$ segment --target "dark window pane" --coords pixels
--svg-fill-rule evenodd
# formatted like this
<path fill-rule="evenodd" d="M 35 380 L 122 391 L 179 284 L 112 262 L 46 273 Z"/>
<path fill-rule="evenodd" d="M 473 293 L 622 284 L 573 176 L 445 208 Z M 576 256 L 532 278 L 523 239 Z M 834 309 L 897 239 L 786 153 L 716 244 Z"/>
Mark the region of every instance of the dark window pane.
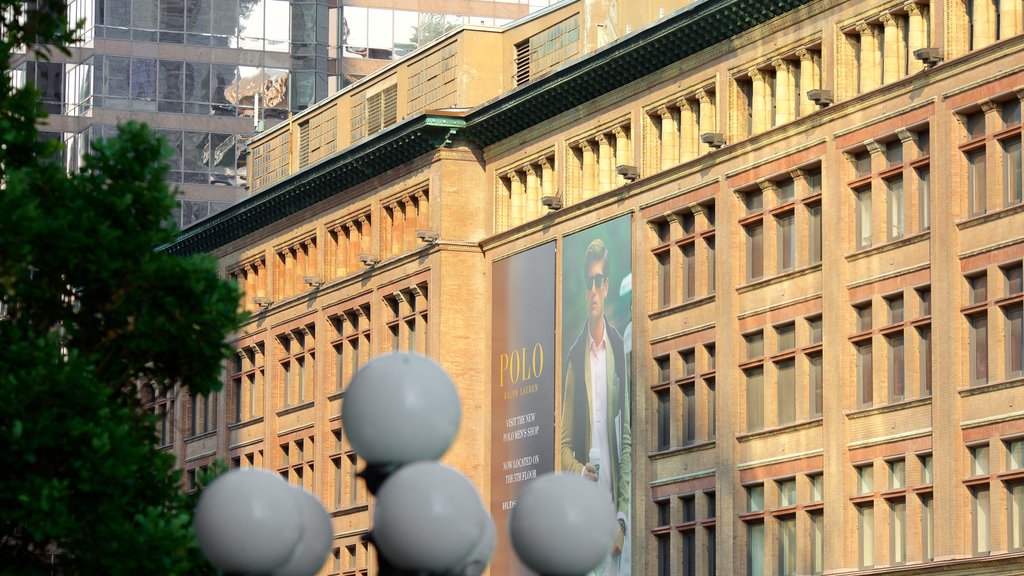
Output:
<path fill-rule="evenodd" d="M 131 70 L 131 97 L 137 99 L 156 99 L 156 60 L 152 59 L 133 59 Z"/>
<path fill-rule="evenodd" d="M 190 102 L 206 103 L 210 101 L 210 64 L 204 63 L 186 62 L 184 66 L 184 99 Z"/>
<path fill-rule="evenodd" d="M 158 94 L 159 100 L 164 100 L 179 101 L 183 99 L 183 63 L 174 61 L 159 61 Z"/>

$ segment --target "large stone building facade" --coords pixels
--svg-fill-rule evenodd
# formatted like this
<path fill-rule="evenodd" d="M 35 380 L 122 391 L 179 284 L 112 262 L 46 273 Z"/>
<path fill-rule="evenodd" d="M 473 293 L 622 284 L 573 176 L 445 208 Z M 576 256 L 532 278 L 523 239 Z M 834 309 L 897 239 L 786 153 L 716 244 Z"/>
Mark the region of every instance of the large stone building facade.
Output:
<path fill-rule="evenodd" d="M 162 437 L 190 478 L 215 459 L 271 469 L 317 493 L 332 513 L 336 539 L 327 574 L 374 574 L 373 550 L 363 541 L 372 508 L 339 421 L 346 380 L 370 357 L 393 350 L 415 350 L 437 359 L 452 375 L 463 402 L 463 427 L 445 461 L 465 472 L 489 504 L 495 493 L 494 378 L 499 360 L 491 335 L 501 328 L 494 266 L 555 243 L 555 327 L 572 315 L 564 302 L 575 285 L 569 243 L 601 223 L 628 221 L 628 273 L 609 287 L 618 312 L 633 310 L 619 327 L 631 351 L 632 521 L 627 535 L 633 573 L 654 575 L 871 573 L 1024 574 L 1024 310 L 1020 108 L 1024 93 L 1024 7 L 1021 0 L 712 0 L 671 7 L 583 1 L 559 3 L 504 31 L 466 28 L 361 81 L 251 142 L 251 196 L 184 233 L 168 250 L 181 253 L 212 252 L 243 289 L 251 318 L 233 342 L 239 355 L 227 366 L 224 391 L 206 399 L 173 394 L 152 404 L 164 417 Z M 549 358 L 561 390 L 567 346 L 557 337 Z M 557 416 L 566 402 L 553 392 Z"/>

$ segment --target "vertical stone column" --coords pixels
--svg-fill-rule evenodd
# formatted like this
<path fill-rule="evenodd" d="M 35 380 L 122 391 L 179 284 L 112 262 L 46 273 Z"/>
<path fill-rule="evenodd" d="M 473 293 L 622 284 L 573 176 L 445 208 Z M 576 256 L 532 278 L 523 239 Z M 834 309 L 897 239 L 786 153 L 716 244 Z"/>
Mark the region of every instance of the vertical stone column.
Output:
<path fill-rule="evenodd" d="M 808 185 L 806 179 L 806 171 L 798 169 L 790 170 L 790 176 L 794 182 L 794 197 L 795 201 L 794 216 L 792 235 L 795 246 L 793 267 L 797 268 L 809 262 L 809 218 L 807 208 L 799 201 L 808 194 Z M 798 391 L 797 417 L 801 414 L 801 410 L 807 410 L 807 396 L 800 396 L 801 387 L 797 385 Z M 805 368 L 801 368 L 801 373 Z"/>
<path fill-rule="evenodd" d="M 612 150 L 608 135 L 606 134 L 599 134 L 596 138 L 598 145 L 598 188 L 601 193 L 605 192 L 611 189 L 612 185 L 612 172 L 614 169 L 611 158 Z"/>
<path fill-rule="evenodd" d="M 540 200 L 539 184 L 538 180 L 537 169 L 536 165 L 530 164 L 525 167 L 526 182 L 525 209 L 525 216 L 526 220 L 531 220 L 537 218 L 539 214 Z"/>
<path fill-rule="evenodd" d="M 597 182 L 596 179 L 596 163 L 594 145 L 591 141 L 583 141 L 579 143 L 582 151 L 583 162 L 582 169 L 582 199 L 587 199 L 593 197 L 596 193 Z"/>
<path fill-rule="evenodd" d="M 678 101 L 680 134 L 679 149 L 679 162 L 682 163 L 692 160 L 698 155 L 699 135 L 700 128 L 699 123 L 699 111 L 695 111 L 691 105 L 691 101 L 684 98 Z"/>
<path fill-rule="evenodd" d="M 283 278 L 281 280 L 282 296 L 286 298 L 290 296 L 294 293 L 294 283 L 293 281 L 295 273 L 295 256 L 291 247 L 286 247 L 283 252 L 285 261 L 284 264 Z"/>
<path fill-rule="evenodd" d="M 552 159 L 545 157 L 538 162 L 541 169 L 541 196 L 555 196 L 554 179 L 555 178 Z"/>
<path fill-rule="evenodd" d="M 864 22 L 859 22 L 856 28 L 860 35 L 860 93 L 867 92 L 879 86 L 880 78 L 878 62 L 878 52 L 877 39 L 874 27 Z"/>
<path fill-rule="evenodd" d="M 998 0 L 999 22 L 998 39 L 1005 39 L 1018 34 L 1021 32 L 1022 19 L 1021 12 L 1022 9 L 1020 0 Z"/>
<path fill-rule="evenodd" d="M 396 201 L 388 205 L 392 215 L 390 234 L 390 242 L 387 247 L 391 256 L 399 255 L 403 250 L 404 217 L 399 203 Z"/>
<path fill-rule="evenodd" d="M 256 297 L 256 271 L 255 264 L 249 264 L 239 272 L 245 275 L 244 297 L 245 299 L 243 308 L 247 310 L 251 310 L 254 304 L 252 300 L 255 295 Z"/>
<path fill-rule="evenodd" d="M 372 229 L 368 215 L 364 214 L 358 218 L 359 226 L 358 242 L 357 246 L 358 250 L 357 255 L 360 253 L 374 253 L 375 246 L 374 245 L 372 233 Z"/>
<path fill-rule="evenodd" d="M 418 240 L 416 236 L 417 222 L 416 207 L 414 202 L 412 196 L 407 196 L 402 201 L 404 216 L 404 245 L 407 250 L 412 250 L 416 248 Z"/>
<path fill-rule="evenodd" d="M 768 113 L 770 109 L 765 109 L 765 101 L 768 94 L 764 73 L 755 68 L 750 68 L 748 72 L 752 82 L 751 122 L 752 124 L 751 129 L 752 135 L 766 131 L 769 126 L 769 122 Z"/>
<path fill-rule="evenodd" d="M 916 158 L 916 140 L 914 134 L 905 128 L 901 128 L 895 131 L 901 143 L 904 161 L 904 168 L 902 174 L 902 179 L 904 206 L 904 236 L 908 236 L 914 233 L 921 231 L 918 212 L 918 181 L 914 169 L 910 167 L 910 162 Z M 908 360 L 905 364 L 906 381 L 909 391 L 909 383 L 917 381 L 910 379 L 911 368 Z M 908 345 L 904 350 L 908 351 L 912 348 Z"/>
<path fill-rule="evenodd" d="M 254 263 L 254 267 L 256 275 L 256 296 L 264 297 L 267 296 L 266 285 L 267 287 L 267 282 L 265 266 L 265 261 L 261 258 Z"/>
<path fill-rule="evenodd" d="M 704 133 L 712 133 L 717 132 L 716 111 L 714 92 L 710 93 L 704 89 L 700 89 L 696 93 L 698 104 L 698 116 L 699 122 L 697 137 L 699 153 L 706 153 L 712 151 L 709 145 L 700 143 L 700 135 Z"/>
<path fill-rule="evenodd" d="M 517 171 L 512 171 L 507 174 L 510 184 L 510 213 L 509 224 L 511 228 L 520 225 L 524 219 L 525 212 L 523 187 Z"/>
<path fill-rule="evenodd" d="M 265 387 L 265 358 L 259 346 L 252 346 L 255 369 L 255 389 L 253 395 L 253 400 L 251 406 L 252 410 L 251 417 L 259 416 L 263 414 L 264 397 Z M 261 462 L 255 465 L 260 466 Z"/>
<path fill-rule="evenodd" d="M 615 156 L 613 164 L 613 172 L 612 177 L 617 186 L 625 185 L 628 181 L 624 177 L 615 173 L 615 168 L 619 165 L 632 165 L 632 155 L 630 151 L 628 135 L 624 126 L 616 126 L 612 132 L 615 138 Z"/>
<path fill-rule="evenodd" d="M 973 42 L 972 49 L 976 50 L 996 42 L 996 21 L 995 6 L 992 0 L 976 0 L 973 4 L 974 9 L 973 20 Z"/>
<path fill-rule="evenodd" d="M 346 268 L 346 273 L 351 274 L 358 271 L 360 264 L 358 258 L 360 253 L 359 244 L 359 231 L 357 221 L 352 221 L 346 224 L 348 232 Z"/>
<path fill-rule="evenodd" d="M 793 76 L 793 68 L 790 62 L 780 59 L 774 59 L 772 65 L 776 71 L 775 97 L 776 107 L 776 116 L 775 125 L 780 125 L 794 120 L 797 115 L 795 92 L 795 82 Z"/>
<path fill-rule="evenodd" d="M 913 56 L 914 51 L 922 48 L 927 47 L 927 39 L 925 36 L 925 25 L 923 13 L 919 5 L 914 2 L 909 2 L 903 5 L 908 15 L 908 43 L 907 52 L 909 56 L 908 61 L 908 74 L 913 74 L 923 69 L 923 63 Z"/>
<path fill-rule="evenodd" d="M 762 243 L 763 259 L 763 277 L 768 277 L 778 273 L 778 251 L 777 238 L 778 226 L 775 218 L 769 215 L 762 219 L 763 229 Z M 764 211 L 766 214 L 777 205 L 778 191 L 774 182 L 769 180 L 762 180 L 757 183 L 762 191 Z M 774 400 L 770 405 L 772 410 L 766 410 L 764 422 L 766 427 L 775 421 Z M 769 398 L 769 385 L 774 387 L 775 383 L 774 378 L 769 378 L 769 372 L 774 372 L 766 370 L 764 381 L 765 398 Z"/>
<path fill-rule="evenodd" d="M 421 229 L 428 230 L 432 229 L 429 210 L 429 199 L 425 190 L 418 190 L 415 194 L 417 205 L 417 229 Z"/>
<path fill-rule="evenodd" d="M 300 293 L 305 291 L 304 277 L 307 263 L 307 256 L 303 242 L 298 242 L 292 249 L 295 254 L 296 261 L 293 278 L 293 289 L 295 293 Z"/>
<path fill-rule="evenodd" d="M 796 52 L 800 60 L 799 68 L 800 80 L 800 93 L 795 95 L 797 100 L 797 107 L 799 115 L 802 116 L 815 112 L 817 108 L 816 104 L 807 97 L 806 93 L 811 90 L 819 87 L 815 77 L 815 66 L 811 52 L 805 49 L 800 49 Z"/>
<path fill-rule="evenodd" d="M 657 111 L 661 118 L 661 170 L 665 170 L 677 164 L 678 162 L 678 139 L 679 133 L 676 116 L 672 108 L 665 106 L 661 106 Z"/>
<path fill-rule="evenodd" d="M 896 19 L 892 14 L 886 13 L 881 16 L 881 21 L 884 27 L 883 37 L 884 45 L 884 59 L 882 68 L 883 74 L 883 83 L 886 84 L 896 81 L 900 76 L 898 52 L 898 32 Z"/>

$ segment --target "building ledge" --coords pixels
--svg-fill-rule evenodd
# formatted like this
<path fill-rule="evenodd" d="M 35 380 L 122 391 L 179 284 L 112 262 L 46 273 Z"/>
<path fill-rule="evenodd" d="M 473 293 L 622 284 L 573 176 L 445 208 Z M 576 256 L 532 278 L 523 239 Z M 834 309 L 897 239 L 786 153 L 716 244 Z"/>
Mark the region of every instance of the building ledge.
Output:
<path fill-rule="evenodd" d="M 853 262 L 879 254 L 885 253 L 891 251 L 920 242 L 930 240 L 930 229 L 901 238 L 889 241 L 879 245 L 862 249 L 845 255 L 846 262 Z"/>
<path fill-rule="evenodd" d="M 857 410 L 845 411 L 845 415 L 851 420 L 868 417 L 880 414 L 903 410 L 923 405 L 930 404 L 932 400 L 931 396 L 917 398 L 890 403 L 880 406 L 875 406 Z"/>
<path fill-rule="evenodd" d="M 754 291 L 758 289 L 776 284 L 783 283 L 808 274 L 821 270 L 821 262 L 812 265 L 808 265 L 796 268 L 771 276 L 761 278 L 740 286 L 736 288 L 737 293 L 742 294 Z"/>
<path fill-rule="evenodd" d="M 1014 377 L 1014 378 L 963 388 L 956 390 L 961 397 L 966 397 L 1012 388 L 1024 386 L 1024 377 Z"/>
<path fill-rule="evenodd" d="M 678 446 L 658 451 L 648 453 L 648 458 L 652 460 L 659 460 L 683 454 L 688 454 L 702 451 L 714 448 L 716 440 L 703 440 L 684 446 Z"/>
<path fill-rule="evenodd" d="M 821 416 L 813 419 L 786 425 L 769 428 L 753 432 L 737 434 L 736 437 L 737 441 L 741 443 L 753 441 L 759 439 L 773 437 L 796 431 L 814 428 L 822 426 L 823 421 Z"/>

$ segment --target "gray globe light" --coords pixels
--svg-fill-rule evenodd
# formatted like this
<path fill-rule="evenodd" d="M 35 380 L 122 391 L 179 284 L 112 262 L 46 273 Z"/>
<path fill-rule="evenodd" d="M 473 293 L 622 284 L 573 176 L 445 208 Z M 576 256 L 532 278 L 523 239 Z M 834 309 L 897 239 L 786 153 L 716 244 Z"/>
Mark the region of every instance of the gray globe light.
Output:
<path fill-rule="evenodd" d="M 490 520 L 473 485 L 457 470 L 434 461 L 421 461 L 404 466 L 392 474 L 381 486 L 373 516 L 373 537 L 378 550 L 389 562 L 401 569 L 448 574 L 460 567 L 473 552 L 485 531 L 485 526 Z"/>
<path fill-rule="evenodd" d="M 224 573 L 267 573 L 284 564 L 289 560 L 302 533 L 302 519 L 294 497 L 295 490 L 274 473 L 253 469 L 235 469 L 222 475 L 202 491 L 194 517 L 196 537 L 202 551 L 212 564 Z"/>
<path fill-rule="evenodd" d="M 444 454 L 454 439 L 460 423 L 460 407 L 458 395 L 450 378 L 436 362 L 422 355 L 411 353 L 394 353 L 374 358 L 356 373 L 345 392 L 342 414 L 344 429 L 354 450 L 369 464 L 403 464 L 416 461 L 438 459 Z"/>
<path fill-rule="evenodd" d="M 616 536 L 617 525 L 615 511 L 609 496 L 601 491 L 597 484 L 578 475 L 548 473 L 532 481 L 521 489 L 510 517 L 510 534 L 514 549 L 523 563 L 538 573 L 546 576 L 581 575 L 590 572 L 610 553 Z"/>
<path fill-rule="evenodd" d="M 295 487 L 293 497 L 296 506 L 299 510 L 302 521 L 301 537 L 295 547 L 290 559 L 283 565 L 274 570 L 271 576 L 314 576 L 324 564 L 331 547 L 333 536 L 333 528 L 329 517 L 322 503 L 311 493 L 303 489 Z"/>
<path fill-rule="evenodd" d="M 496 545 L 496 532 L 493 520 L 488 513 L 485 520 L 484 532 L 480 536 L 476 545 L 473 551 L 470 555 L 453 573 L 459 576 L 480 576 L 489 564 L 494 552 Z"/>

